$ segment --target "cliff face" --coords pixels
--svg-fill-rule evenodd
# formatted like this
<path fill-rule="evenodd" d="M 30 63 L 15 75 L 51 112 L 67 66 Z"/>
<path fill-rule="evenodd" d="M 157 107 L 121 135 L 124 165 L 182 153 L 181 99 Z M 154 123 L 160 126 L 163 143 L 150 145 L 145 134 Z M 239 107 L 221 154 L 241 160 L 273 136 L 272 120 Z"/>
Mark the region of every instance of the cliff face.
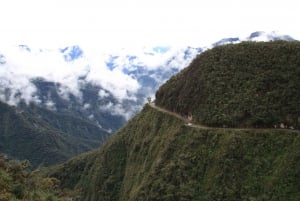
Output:
<path fill-rule="evenodd" d="M 192 112 L 195 121 L 204 124 L 213 126 L 240 127 L 270 127 L 279 126 L 281 123 L 288 127 L 300 128 L 300 42 L 295 42 L 277 41 L 275 42 L 261 42 L 257 43 L 249 42 L 233 45 L 227 45 L 214 48 L 201 54 L 184 70 L 170 79 L 160 88 L 156 94 L 156 104 L 173 111 L 184 114 Z"/>
<path fill-rule="evenodd" d="M 143 111 L 110 139 L 104 146 L 99 149 L 75 158 L 53 170 L 52 175 L 60 179 L 63 187 L 78 188 L 82 190 L 81 200 L 191 200 L 299 200 L 300 196 L 299 188 L 300 162 L 300 138 L 299 133 L 286 130 L 275 130 L 263 129 L 259 130 L 227 129 L 208 128 L 204 129 L 186 126 L 184 122 L 173 116 L 156 110 L 146 105 Z"/>
<path fill-rule="evenodd" d="M 146 105 L 143 110 L 124 127 L 111 137 L 105 145 L 98 149 L 74 158 L 67 162 L 52 169 L 51 175 L 61 180 L 61 187 L 81 190 L 80 200 L 89 201 L 124 201 L 193 200 L 197 201 L 222 200 L 300 200 L 300 137 L 299 130 L 273 129 L 274 125 L 282 123 L 299 128 L 300 100 L 299 86 L 300 76 L 300 43 L 279 41 L 268 43 L 246 43 L 218 47 L 203 53 L 194 60 L 190 66 L 169 80 L 157 93 L 155 102 L 161 109 Z M 194 127 L 186 125 L 186 120 L 177 115 L 186 116 L 189 112 L 193 114 Z M 209 126 L 200 126 L 201 122 Z M 224 126 L 237 128 L 224 128 Z"/>

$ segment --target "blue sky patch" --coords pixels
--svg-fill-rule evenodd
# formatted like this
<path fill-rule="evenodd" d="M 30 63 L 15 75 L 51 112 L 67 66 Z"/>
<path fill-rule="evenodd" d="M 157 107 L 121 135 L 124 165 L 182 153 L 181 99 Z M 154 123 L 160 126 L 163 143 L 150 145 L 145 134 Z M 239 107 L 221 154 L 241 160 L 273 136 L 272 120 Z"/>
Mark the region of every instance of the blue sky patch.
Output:
<path fill-rule="evenodd" d="M 72 47 L 67 47 L 59 50 L 63 53 L 64 53 L 64 57 L 66 61 L 71 61 L 77 59 L 83 55 L 83 53 L 82 49 L 78 46 L 70 46 Z"/>
<path fill-rule="evenodd" d="M 155 52 L 159 53 L 163 53 L 167 52 L 170 48 L 165 46 L 156 46 L 158 47 L 154 47 L 153 50 Z"/>

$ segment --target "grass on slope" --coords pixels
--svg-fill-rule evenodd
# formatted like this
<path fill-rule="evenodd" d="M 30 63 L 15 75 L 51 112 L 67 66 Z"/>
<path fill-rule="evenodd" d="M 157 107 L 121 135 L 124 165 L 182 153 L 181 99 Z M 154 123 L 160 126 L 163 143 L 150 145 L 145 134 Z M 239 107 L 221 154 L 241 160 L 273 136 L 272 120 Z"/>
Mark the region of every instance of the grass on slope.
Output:
<path fill-rule="evenodd" d="M 157 111 L 147 105 L 141 113 L 110 139 L 102 148 L 75 158 L 53 170 L 52 175 L 61 180 L 63 187 L 77 188 L 82 191 L 81 200 L 102 201 L 108 200 L 113 201 L 147 201 L 162 200 L 166 201 L 181 200 L 197 200 L 201 201 L 216 200 L 300 200 L 300 137 L 297 133 L 293 133 L 285 130 L 247 130 L 203 129 L 187 127 L 179 120 L 170 115 Z"/>

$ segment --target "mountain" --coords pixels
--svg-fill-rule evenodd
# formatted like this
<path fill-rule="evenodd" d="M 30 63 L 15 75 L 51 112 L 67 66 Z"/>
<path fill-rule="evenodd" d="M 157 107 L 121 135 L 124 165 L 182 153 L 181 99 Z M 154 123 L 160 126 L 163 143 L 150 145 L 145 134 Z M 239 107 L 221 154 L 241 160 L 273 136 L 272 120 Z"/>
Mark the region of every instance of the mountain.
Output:
<path fill-rule="evenodd" d="M 278 40 L 291 41 L 295 41 L 295 39 L 288 35 L 284 35 L 278 34 L 279 33 L 272 31 L 274 32 L 267 33 L 262 31 L 258 31 L 250 34 L 250 35 L 247 39 L 247 40 L 252 41 L 274 41 Z"/>
<path fill-rule="evenodd" d="M 29 159 L 33 168 L 40 166 L 47 166 L 63 162 L 71 157 L 98 147 L 105 141 L 109 134 L 108 132 L 95 125 L 88 121 L 72 116 L 65 114 L 59 114 L 33 105 L 22 107 L 13 107 L 0 102 L 0 134 L 0 151 L 8 155 L 9 158 L 22 160 Z"/>
<path fill-rule="evenodd" d="M 110 57 L 103 57 L 103 66 L 99 66 L 89 67 L 88 59 L 83 50 L 78 46 L 66 47 L 57 51 L 32 48 L 26 45 L 21 45 L 0 55 L 0 97 L 1 102 L 0 119 L 0 152 L 7 154 L 10 158 L 22 160 L 29 159 L 33 168 L 40 166 L 47 166 L 62 162 L 74 155 L 99 147 L 109 135 L 118 129 L 140 110 L 141 106 L 152 92 L 154 88 L 158 88 L 161 79 L 166 79 L 174 73 L 174 69 L 159 68 L 150 70 L 138 59 L 125 53 L 119 56 L 120 60 L 128 59 L 132 63 L 121 69 L 118 65 L 119 60 L 113 56 L 115 60 L 110 61 Z M 154 57 L 153 53 L 164 54 L 162 47 L 145 51 L 144 57 L 149 60 Z M 167 56 L 170 67 L 182 62 L 179 58 L 170 58 L 174 56 Z M 184 59 L 192 57 L 196 50 L 189 48 L 183 54 Z M 144 87 L 138 87 L 140 82 Z M 40 65 L 45 64 L 45 69 Z"/>
<path fill-rule="evenodd" d="M 38 138 L 40 130 L 34 127 L 32 123 L 23 121 L 23 117 L 12 126 L 6 122 L 0 122 L 1 128 L 0 137 L 9 139 L 10 143 L 1 143 L 0 152 L 4 152 L 14 158 L 31 160 L 34 166 L 41 165 L 48 165 L 65 160 L 69 157 L 99 146 L 108 135 L 116 131 L 141 110 L 148 97 L 153 97 L 160 85 L 184 68 L 199 54 L 214 46 L 240 42 L 244 40 L 275 40 L 279 39 L 292 40 L 291 37 L 274 33 L 255 32 L 245 39 L 237 37 L 222 40 L 209 47 L 187 47 L 179 48 L 164 46 L 146 47 L 134 49 L 124 49 L 98 52 L 93 49 L 76 45 L 55 49 L 45 49 L 22 45 L 0 49 L 0 101 L 6 104 L 5 107 L 11 108 L 11 111 L 25 111 L 21 114 L 29 115 L 24 119 L 34 119 L 34 123 L 48 132 L 39 143 Z M 64 143 L 53 143 L 60 145 L 48 151 L 48 146 L 44 146 L 46 153 L 58 153 L 57 157 L 45 154 L 42 146 L 47 139 L 48 134 L 53 132 L 58 134 L 57 140 Z M 13 128 L 24 127 L 23 123 L 31 128 L 32 138 L 23 138 L 23 129 L 7 131 L 6 127 Z M 284 122 L 279 122 L 279 119 L 269 120 L 268 127 L 273 122 L 280 123 L 295 121 L 296 115 L 289 112 Z M 41 147 L 41 151 L 30 154 L 32 149 L 36 145 Z M 9 132 L 17 133 L 17 136 L 7 138 Z M 5 119 L 6 113 L 0 113 L 0 118 Z M 23 145 L 29 147 L 29 151 L 23 151 Z M 224 126 L 235 126 L 227 122 Z M 292 94 L 285 94 L 293 100 Z M 83 125 L 80 129 L 73 125 Z M 252 125 L 252 123 L 246 122 L 244 124 Z M 288 126 L 297 126 L 292 123 Z M 242 115 L 243 111 L 236 115 Z M 15 112 L 18 118 L 20 114 Z M 260 123 L 256 121 L 255 125 Z"/>
<path fill-rule="evenodd" d="M 299 83 L 300 77 L 299 42 L 288 42 L 280 41 L 271 43 L 251 43 L 247 42 L 236 45 L 230 45 L 220 46 L 201 54 L 191 63 L 189 67 L 173 77 L 156 92 L 156 104 L 175 112 L 186 115 L 191 111 L 195 122 L 212 126 L 235 127 L 274 127 L 282 125 L 291 128 L 300 128 L 300 98 Z"/>
<path fill-rule="evenodd" d="M 212 47 L 235 43 L 239 43 L 243 41 L 265 41 L 263 42 L 272 41 L 282 40 L 287 41 L 295 41 L 295 39 L 288 35 L 283 35 L 273 31 L 269 33 L 261 31 L 258 31 L 251 33 L 248 37 L 244 38 L 236 37 L 224 38 L 212 44 Z"/>
<path fill-rule="evenodd" d="M 31 81 L 36 88 L 35 96 L 39 97 L 39 102 L 38 106 L 47 110 L 63 115 L 77 116 L 105 130 L 110 133 L 114 131 L 123 125 L 125 121 L 124 117 L 120 115 L 115 115 L 113 112 L 113 106 L 119 102 L 111 94 L 100 87 L 89 84 L 88 83 L 81 86 L 80 92 L 81 94 L 80 99 L 73 94 L 68 94 L 66 98 L 64 95 L 60 94 L 60 87 L 64 87 L 59 83 L 50 82 L 42 78 L 38 78 Z M 111 111 L 109 111 L 104 107 L 111 104 Z M 99 92 L 104 94 L 100 100 L 99 96 Z"/>
<path fill-rule="evenodd" d="M 26 45 L 21 45 L 17 47 L 11 47 L 0 53 L 0 76 L 1 80 L 0 85 L 0 100 L 12 106 L 17 106 L 24 101 L 27 105 L 32 103 L 40 107 L 63 114 L 66 113 L 77 116 L 100 126 L 108 131 L 113 132 L 117 130 L 138 112 L 146 101 L 147 96 L 153 96 L 156 89 L 166 80 L 175 73 L 186 66 L 202 49 L 189 47 L 183 48 L 156 47 L 152 48 L 144 48 L 133 51 L 122 49 L 116 52 L 100 52 L 90 56 L 92 54 L 88 48 L 85 50 L 79 46 L 71 46 L 55 50 L 32 48 Z"/>
<path fill-rule="evenodd" d="M 255 32 L 245 38 L 235 37 L 223 39 L 207 47 L 178 47 L 160 46 L 135 48 L 121 48 L 117 50 L 103 50 L 100 46 L 98 50 L 93 48 L 76 45 L 55 49 L 46 49 L 20 45 L 16 47 L 3 48 L 0 52 L 0 101 L 16 106 L 21 102 L 32 103 L 44 108 L 61 113 L 66 112 L 92 122 L 111 132 L 115 131 L 125 124 L 132 117 L 139 112 L 149 96 L 153 97 L 160 85 L 184 68 L 199 54 L 209 48 L 230 43 L 237 43 L 244 41 L 294 40 L 292 37 L 275 33 Z"/>
<path fill-rule="evenodd" d="M 80 189 L 79 199 L 84 201 L 111 200 L 117 201 L 162 200 L 280 200 L 296 201 L 300 199 L 299 184 L 300 166 L 300 130 L 274 128 L 269 127 L 269 119 L 278 118 L 279 122 L 288 114 L 299 113 L 299 104 L 295 107 L 298 100 L 299 78 L 299 62 L 296 57 L 300 52 L 300 42 L 278 42 L 258 43 L 250 42 L 213 48 L 204 52 L 193 61 L 190 65 L 161 86 L 156 95 L 155 103 L 145 105 L 142 111 L 132 119 L 121 129 L 110 137 L 102 147 L 74 158 L 49 170 L 49 175 L 61 180 L 61 188 Z M 210 126 L 201 125 L 202 119 L 213 120 L 208 115 L 209 109 L 213 109 L 212 113 L 225 118 L 220 118 L 220 123 L 216 122 Z M 188 125 L 186 117 L 180 112 L 186 112 L 181 108 L 188 108 L 193 114 L 193 125 Z M 240 107 L 248 110 L 251 118 L 246 117 L 237 122 L 236 113 L 240 113 Z M 230 113 L 225 110 L 226 102 L 222 104 L 217 101 L 228 99 L 236 103 Z M 252 128 L 256 119 L 252 110 L 259 112 L 260 120 L 260 128 Z M 238 97 L 244 100 L 258 101 L 259 109 L 253 108 L 255 104 L 242 103 Z M 278 116 L 270 116 L 274 113 L 265 113 L 271 106 L 279 110 Z M 236 128 L 224 128 L 222 123 L 234 122 Z M 214 108 L 209 104 L 202 104 L 208 99 L 213 101 L 216 96 Z M 294 94 L 297 98 L 293 99 L 285 94 Z M 274 89 L 269 86 L 269 78 L 274 85 Z M 254 89 L 259 98 L 252 94 Z M 278 78 L 280 86 L 276 83 Z M 204 81 L 203 77 L 209 78 Z M 235 97 L 233 92 L 238 93 Z"/>

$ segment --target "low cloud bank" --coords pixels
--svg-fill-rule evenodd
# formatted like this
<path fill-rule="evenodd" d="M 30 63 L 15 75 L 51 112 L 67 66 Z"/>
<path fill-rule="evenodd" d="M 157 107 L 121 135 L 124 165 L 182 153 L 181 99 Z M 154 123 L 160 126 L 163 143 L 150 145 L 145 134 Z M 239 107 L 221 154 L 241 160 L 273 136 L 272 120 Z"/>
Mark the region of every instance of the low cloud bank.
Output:
<path fill-rule="evenodd" d="M 151 48 L 121 49 L 109 52 L 88 48 L 81 48 L 78 46 L 72 46 L 61 49 L 45 49 L 33 48 L 23 45 L 0 49 L 0 100 L 11 105 L 17 105 L 21 100 L 28 104 L 32 102 L 38 104 L 42 101 L 37 94 L 37 89 L 35 85 L 32 81 L 36 79 L 42 79 L 48 82 L 59 83 L 57 86 L 57 92 L 61 98 L 68 100 L 71 94 L 80 100 L 82 99 L 82 89 L 86 84 L 90 84 L 101 87 L 98 94 L 99 98 L 104 98 L 111 95 L 118 100 L 117 103 L 101 106 L 103 110 L 108 110 L 117 115 L 123 115 L 127 120 L 140 106 L 133 106 L 131 112 L 122 105 L 123 102 L 132 101 L 141 104 L 141 97 L 145 98 L 146 92 L 149 96 L 153 96 L 155 89 L 173 73 L 180 70 L 186 66 L 197 53 L 197 49 L 190 49 L 189 55 L 187 56 L 184 48 L 157 47 Z M 50 98 L 45 105 L 50 109 L 55 109 L 55 104 Z M 144 93 L 142 97 L 140 93 Z"/>

